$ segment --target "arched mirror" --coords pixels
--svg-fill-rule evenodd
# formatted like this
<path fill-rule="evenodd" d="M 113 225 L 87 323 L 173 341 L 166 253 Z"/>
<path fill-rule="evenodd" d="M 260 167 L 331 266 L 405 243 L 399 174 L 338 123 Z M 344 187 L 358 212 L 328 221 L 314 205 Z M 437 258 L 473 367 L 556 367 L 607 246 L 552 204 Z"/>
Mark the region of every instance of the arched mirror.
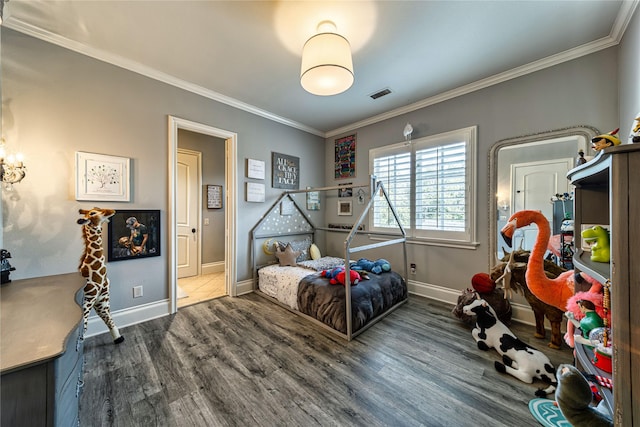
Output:
<path fill-rule="evenodd" d="M 575 166 L 579 151 L 583 150 L 587 161 L 595 155 L 590 146 L 590 139 L 601 133 L 597 129 L 589 126 L 578 126 L 551 131 L 502 140 L 495 143 L 489 152 L 490 179 L 489 222 L 489 266 L 496 265 L 496 258 L 503 257 L 503 250 L 506 246 L 499 232 L 513 213 L 525 209 L 541 210 L 549 220 L 553 237 L 557 237 L 562 221 L 572 215 L 573 203 L 570 199 L 553 202 L 555 194 L 573 193 L 566 176 L 567 172 Z M 513 243 L 516 248 L 531 249 L 538 231 L 535 225 L 518 230 Z"/>

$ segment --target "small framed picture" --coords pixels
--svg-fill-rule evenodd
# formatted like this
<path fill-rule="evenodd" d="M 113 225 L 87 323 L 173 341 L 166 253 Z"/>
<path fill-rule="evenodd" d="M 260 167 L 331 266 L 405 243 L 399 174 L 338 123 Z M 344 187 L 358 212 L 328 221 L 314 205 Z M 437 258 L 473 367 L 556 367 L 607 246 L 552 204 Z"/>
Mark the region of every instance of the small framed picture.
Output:
<path fill-rule="evenodd" d="M 320 210 L 320 195 L 318 191 L 312 191 L 314 192 L 310 192 L 306 193 L 306 200 L 307 210 L 311 210 L 314 211 Z"/>
<path fill-rule="evenodd" d="M 212 209 L 218 209 L 222 208 L 222 185 L 207 185 L 207 208 Z"/>
<path fill-rule="evenodd" d="M 349 201 L 338 201 L 338 215 L 341 216 L 351 216 L 352 214 L 352 203 L 349 199 Z"/>
<path fill-rule="evenodd" d="M 338 189 L 338 197 L 352 197 L 353 195 L 353 188 L 351 187 L 346 187 L 349 185 L 351 185 L 351 183 L 349 183 L 345 185 L 348 185 Z"/>
<path fill-rule="evenodd" d="M 265 180 L 265 162 L 260 160 L 252 159 L 247 159 L 247 177 L 252 179 Z"/>
<path fill-rule="evenodd" d="M 260 183 L 246 182 L 246 201 L 249 202 L 258 203 L 265 202 L 265 184 Z"/>
<path fill-rule="evenodd" d="M 160 256 L 160 210 L 118 210 L 108 223 L 108 258 L 109 262 L 149 257 Z"/>
<path fill-rule="evenodd" d="M 294 201 L 285 199 L 281 201 L 280 206 L 280 215 L 283 216 L 289 216 L 293 214 L 294 210 Z"/>

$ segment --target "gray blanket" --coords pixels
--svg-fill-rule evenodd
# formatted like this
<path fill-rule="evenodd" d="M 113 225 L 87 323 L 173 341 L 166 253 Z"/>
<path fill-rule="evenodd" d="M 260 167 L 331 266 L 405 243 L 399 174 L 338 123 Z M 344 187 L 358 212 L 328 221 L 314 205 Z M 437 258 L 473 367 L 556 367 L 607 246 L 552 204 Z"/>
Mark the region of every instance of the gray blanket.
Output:
<path fill-rule="evenodd" d="M 400 275 L 394 272 L 386 272 L 379 275 L 369 274 L 370 279 L 361 281 L 356 285 L 351 287 L 352 307 L 352 333 L 361 328 L 369 321 L 408 297 L 406 284 Z M 343 285 L 330 284 L 328 279 L 317 274 L 312 274 L 302 279 L 299 284 L 297 301 L 299 311 L 316 319 L 343 333 L 346 333 L 346 320 L 345 289 Z"/>

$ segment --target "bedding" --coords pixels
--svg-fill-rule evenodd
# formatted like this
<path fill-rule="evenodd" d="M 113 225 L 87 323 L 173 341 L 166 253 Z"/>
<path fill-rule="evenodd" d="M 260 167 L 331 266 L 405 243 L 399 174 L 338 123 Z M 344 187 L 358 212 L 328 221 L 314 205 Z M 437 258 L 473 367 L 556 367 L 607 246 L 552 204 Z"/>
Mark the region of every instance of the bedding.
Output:
<path fill-rule="evenodd" d="M 405 282 L 399 274 L 392 271 L 379 274 L 369 274 L 369 280 L 362 280 L 356 285 L 351 287 L 352 309 L 352 332 L 357 331 L 372 319 L 385 312 L 397 303 L 404 301 L 407 297 L 407 288 Z M 345 290 L 345 286 L 329 284 L 328 280 L 317 273 L 303 278 L 299 285 L 297 303 L 299 311 L 312 317 L 343 333 L 347 333 L 346 319 Z"/>
<path fill-rule="evenodd" d="M 343 258 L 323 257 L 317 260 L 300 261 L 297 267 L 273 265 L 261 268 L 258 272 L 258 287 L 264 293 L 289 307 L 312 317 L 343 333 L 347 333 L 346 320 L 345 290 L 344 286 L 330 284 L 328 279 L 320 276 L 321 271 L 344 265 Z M 394 272 L 386 272 L 378 275 L 369 273 L 370 280 L 361 280 L 357 285 L 351 287 L 352 305 L 352 332 L 359 330 L 369 321 L 408 297 L 406 284 L 400 275 Z"/>
<path fill-rule="evenodd" d="M 299 262 L 297 266 L 284 266 L 282 267 L 277 264 L 271 265 L 261 268 L 258 272 L 258 285 L 260 290 L 267 295 L 283 303 L 294 310 L 298 310 L 297 299 L 297 295 L 298 285 L 301 279 L 308 275 L 338 266 L 344 265 L 344 261 L 342 258 L 330 257 L 323 257 L 317 260 L 310 260 Z"/>

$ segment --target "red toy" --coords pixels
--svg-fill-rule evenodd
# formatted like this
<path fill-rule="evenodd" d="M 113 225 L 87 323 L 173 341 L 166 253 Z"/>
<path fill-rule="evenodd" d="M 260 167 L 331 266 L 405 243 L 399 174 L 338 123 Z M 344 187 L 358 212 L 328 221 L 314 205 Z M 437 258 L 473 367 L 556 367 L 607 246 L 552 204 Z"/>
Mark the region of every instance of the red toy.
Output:
<path fill-rule="evenodd" d="M 321 272 L 321 276 L 329 278 L 331 284 L 340 284 L 345 285 L 345 280 L 346 276 L 344 267 L 336 267 L 330 270 L 325 270 Z M 357 285 L 361 278 L 360 274 L 354 270 L 350 270 L 350 282 L 352 286 Z"/>

